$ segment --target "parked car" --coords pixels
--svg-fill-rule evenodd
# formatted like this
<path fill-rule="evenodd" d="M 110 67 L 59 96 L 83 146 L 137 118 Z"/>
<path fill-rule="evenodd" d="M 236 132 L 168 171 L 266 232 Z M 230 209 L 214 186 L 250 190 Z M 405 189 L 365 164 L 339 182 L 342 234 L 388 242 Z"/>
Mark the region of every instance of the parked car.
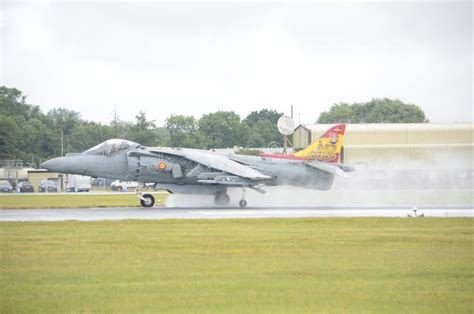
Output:
<path fill-rule="evenodd" d="M 7 181 L 0 181 L 0 192 L 13 192 L 13 188 L 11 184 Z"/>
<path fill-rule="evenodd" d="M 39 186 L 39 192 L 58 192 L 56 184 L 53 181 L 49 180 L 43 180 Z"/>
<path fill-rule="evenodd" d="M 128 181 L 114 180 L 110 185 L 112 190 L 115 191 L 127 191 L 131 188 L 135 190 L 138 186 L 138 182 L 134 181 Z M 143 186 L 145 190 L 154 189 L 155 184 L 153 183 L 147 183 Z"/>
<path fill-rule="evenodd" d="M 21 193 L 28 192 L 34 192 L 34 188 L 30 181 L 24 181 L 22 182 L 20 182 L 17 186 L 17 192 Z"/>
<path fill-rule="evenodd" d="M 93 186 L 102 186 L 100 187 L 106 186 L 110 186 L 111 184 L 114 180 L 106 178 L 93 178 L 91 184 Z"/>
<path fill-rule="evenodd" d="M 110 186 L 113 191 L 126 191 L 130 188 L 134 188 L 135 190 L 138 186 L 138 183 L 133 181 L 126 181 L 116 180 L 112 182 Z"/>

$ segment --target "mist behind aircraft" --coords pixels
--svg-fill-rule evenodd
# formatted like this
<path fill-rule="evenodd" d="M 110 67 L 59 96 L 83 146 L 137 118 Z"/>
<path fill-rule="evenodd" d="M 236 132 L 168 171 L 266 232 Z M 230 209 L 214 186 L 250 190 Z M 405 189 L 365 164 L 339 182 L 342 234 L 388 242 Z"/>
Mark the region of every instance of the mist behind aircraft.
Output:
<path fill-rule="evenodd" d="M 400 157 L 395 157 L 389 160 L 379 160 L 375 155 L 373 159 L 356 165 L 357 169 L 349 179 L 337 177 L 334 182 L 333 189 L 326 191 L 319 191 L 289 186 L 266 187 L 267 194 L 262 195 L 249 191 L 247 198 L 252 206 L 285 207 L 328 207 L 399 206 L 415 207 L 426 205 L 437 205 L 446 206 L 474 204 L 474 177 L 473 152 L 455 156 L 444 153 L 434 153 L 421 160 L 412 160 Z M 166 205 L 171 206 L 214 206 L 211 197 L 201 197 L 185 195 L 172 195 Z M 229 189 L 229 196 L 237 195 L 241 191 Z"/>

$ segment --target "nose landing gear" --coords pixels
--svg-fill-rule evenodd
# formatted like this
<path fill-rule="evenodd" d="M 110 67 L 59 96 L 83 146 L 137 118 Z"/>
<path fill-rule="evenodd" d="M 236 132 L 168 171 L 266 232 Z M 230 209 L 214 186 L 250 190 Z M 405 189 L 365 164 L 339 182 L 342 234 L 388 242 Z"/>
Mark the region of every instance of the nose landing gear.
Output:
<path fill-rule="evenodd" d="M 154 203 L 155 205 L 155 201 L 154 196 L 148 193 L 141 196 L 140 201 L 141 205 L 144 207 L 153 207 Z"/>
<path fill-rule="evenodd" d="M 136 194 L 139 200 L 140 200 L 140 204 L 144 207 L 153 207 L 155 203 L 155 199 L 154 196 L 148 193 L 142 195 L 144 187 L 144 183 L 139 183 L 136 190 Z"/>

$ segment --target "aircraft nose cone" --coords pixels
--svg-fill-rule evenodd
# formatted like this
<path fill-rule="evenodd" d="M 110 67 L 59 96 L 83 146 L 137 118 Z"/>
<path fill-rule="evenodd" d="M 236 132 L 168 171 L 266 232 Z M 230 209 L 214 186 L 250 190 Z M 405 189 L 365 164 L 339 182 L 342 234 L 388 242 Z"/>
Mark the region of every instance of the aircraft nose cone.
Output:
<path fill-rule="evenodd" d="M 41 164 L 40 167 L 49 171 L 56 172 L 63 172 L 67 170 L 65 166 L 65 162 L 64 162 L 62 157 L 58 157 L 60 158 L 54 158 L 46 161 Z"/>

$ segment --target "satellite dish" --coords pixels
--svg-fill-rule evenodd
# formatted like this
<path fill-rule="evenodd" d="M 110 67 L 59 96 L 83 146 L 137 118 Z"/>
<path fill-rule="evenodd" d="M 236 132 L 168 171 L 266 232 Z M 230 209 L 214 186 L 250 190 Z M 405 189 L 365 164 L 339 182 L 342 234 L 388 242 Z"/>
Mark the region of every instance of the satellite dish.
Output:
<path fill-rule="evenodd" d="M 277 127 L 279 131 L 282 135 L 291 135 L 293 132 L 295 128 L 295 123 L 291 117 L 285 116 L 281 116 L 278 121 L 277 123 Z"/>

